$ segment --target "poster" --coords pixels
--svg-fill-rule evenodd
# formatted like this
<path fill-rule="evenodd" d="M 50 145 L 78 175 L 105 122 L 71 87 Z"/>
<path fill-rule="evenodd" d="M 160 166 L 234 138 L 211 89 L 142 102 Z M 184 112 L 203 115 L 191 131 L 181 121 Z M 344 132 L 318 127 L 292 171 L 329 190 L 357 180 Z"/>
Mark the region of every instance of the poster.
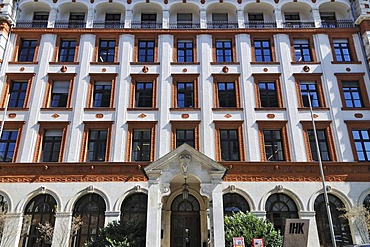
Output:
<path fill-rule="evenodd" d="M 264 247 L 264 239 L 262 238 L 253 238 L 252 241 L 252 246 L 255 247 Z"/>
<path fill-rule="evenodd" d="M 234 237 L 233 240 L 233 247 L 245 247 L 244 241 L 244 237 Z"/>

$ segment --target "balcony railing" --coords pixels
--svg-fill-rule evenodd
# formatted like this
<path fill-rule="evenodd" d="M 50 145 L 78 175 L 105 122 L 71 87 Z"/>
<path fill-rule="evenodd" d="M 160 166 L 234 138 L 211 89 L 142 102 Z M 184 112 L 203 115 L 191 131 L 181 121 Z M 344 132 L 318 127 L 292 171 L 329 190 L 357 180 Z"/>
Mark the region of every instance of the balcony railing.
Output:
<path fill-rule="evenodd" d="M 277 26 L 275 21 L 268 21 L 270 22 L 262 21 L 250 21 L 245 23 L 245 28 L 276 28 L 276 26 Z"/>
<path fill-rule="evenodd" d="M 16 26 L 18 28 L 47 28 L 48 22 L 47 20 L 37 21 L 38 20 L 34 20 L 28 21 L 30 20 L 25 21 L 21 20 L 19 21 L 17 21 Z"/>
<path fill-rule="evenodd" d="M 55 23 L 54 27 L 57 28 L 86 28 L 86 22 L 84 21 L 55 21 Z"/>
<path fill-rule="evenodd" d="M 132 22 L 131 24 L 131 28 L 136 29 L 161 29 L 162 27 L 162 23 L 156 22 L 143 22 L 139 21 L 141 22 Z"/>
<path fill-rule="evenodd" d="M 322 21 L 321 23 L 321 27 L 324 28 L 351 28 L 355 26 L 354 21 L 352 20 L 338 20 L 336 21 Z"/>
<path fill-rule="evenodd" d="M 234 29 L 238 28 L 238 23 L 236 22 L 220 21 L 213 21 L 211 22 L 207 22 L 207 28 L 212 29 Z"/>
<path fill-rule="evenodd" d="M 286 28 L 313 28 L 315 27 L 315 23 L 312 21 L 285 21 L 287 22 L 283 22 L 283 27 Z"/>
<path fill-rule="evenodd" d="M 199 29 L 200 27 L 200 23 L 193 22 L 189 21 L 180 21 L 176 22 L 172 22 L 169 24 L 169 28 L 172 29 Z"/>
<path fill-rule="evenodd" d="M 102 22 L 94 22 L 93 24 L 93 28 L 100 28 L 117 29 L 123 29 L 124 27 L 125 22 L 124 24 L 124 22 L 114 21 L 106 21 Z"/>

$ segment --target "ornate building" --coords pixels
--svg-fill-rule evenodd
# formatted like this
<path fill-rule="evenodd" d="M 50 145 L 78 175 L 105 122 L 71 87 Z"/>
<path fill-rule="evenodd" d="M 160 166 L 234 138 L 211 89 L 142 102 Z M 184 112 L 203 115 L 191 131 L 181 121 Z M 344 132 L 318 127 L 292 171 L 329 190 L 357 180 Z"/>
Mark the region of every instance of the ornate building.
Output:
<path fill-rule="evenodd" d="M 370 87 L 368 63 L 370 54 L 369 4 L 367 0 L 221 0 L 217 1 L 203 0 L 52 0 L 2 0 L 0 7 L 0 93 L 0 103 L 3 126 L 0 144 L 0 206 L 6 217 L 0 246 L 40 246 L 38 224 L 49 222 L 54 229 L 52 247 L 83 246 L 84 242 L 95 238 L 100 228 L 112 221 L 129 219 L 133 215 L 141 214 L 147 218 L 146 247 L 225 246 L 223 216 L 233 211 L 248 211 L 272 221 L 277 229 L 284 230 L 286 218 L 310 219 L 308 247 L 331 246 L 326 217 L 318 160 L 321 155 L 333 216 L 335 235 L 338 246 L 362 242 L 364 237 L 353 224 L 340 217 L 343 212 L 337 209 L 370 204 Z M 69 237 L 74 216 L 82 216 L 82 228 Z M 316 149 L 312 118 L 315 123 L 320 151 Z M 311 118 L 310 104 L 314 110 Z"/>

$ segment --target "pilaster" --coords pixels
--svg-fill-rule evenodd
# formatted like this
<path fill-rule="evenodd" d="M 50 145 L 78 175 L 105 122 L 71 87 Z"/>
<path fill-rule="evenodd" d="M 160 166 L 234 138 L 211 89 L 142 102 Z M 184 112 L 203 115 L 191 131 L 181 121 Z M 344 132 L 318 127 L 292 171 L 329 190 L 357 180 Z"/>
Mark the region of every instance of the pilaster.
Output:
<path fill-rule="evenodd" d="M 125 20 L 124 27 L 127 28 L 131 28 L 131 23 L 133 16 L 133 11 L 131 9 L 127 9 L 125 13 Z"/>
<path fill-rule="evenodd" d="M 72 213 L 70 212 L 57 212 L 55 215 L 55 220 L 54 231 L 53 236 L 52 247 L 66 247 L 68 246 L 71 234 L 72 217 Z"/>
<path fill-rule="evenodd" d="M 93 26 L 94 19 L 95 13 L 95 9 L 93 8 L 89 8 L 88 10 L 86 24 L 86 28 L 92 28 Z"/>
<path fill-rule="evenodd" d="M 58 10 L 57 8 L 51 8 L 49 13 L 48 24 L 48 28 L 52 28 L 54 27 L 57 16 Z"/>
<path fill-rule="evenodd" d="M 244 13 L 242 9 L 238 9 L 240 10 L 237 10 L 238 26 L 240 28 L 245 28 L 245 20 Z"/>
<path fill-rule="evenodd" d="M 207 28 L 207 14 L 205 9 L 201 9 L 200 12 L 200 28 Z"/>
<path fill-rule="evenodd" d="M 18 246 L 20 238 L 22 225 L 23 215 L 22 213 L 7 213 L 5 217 L 4 227 L 1 241 L 0 243 L 0 247 L 13 247 Z"/>
<path fill-rule="evenodd" d="M 163 14 L 162 25 L 163 29 L 167 29 L 169 28 L 169 24 L 170 14 L 169 10 L 163 10 Z"/>

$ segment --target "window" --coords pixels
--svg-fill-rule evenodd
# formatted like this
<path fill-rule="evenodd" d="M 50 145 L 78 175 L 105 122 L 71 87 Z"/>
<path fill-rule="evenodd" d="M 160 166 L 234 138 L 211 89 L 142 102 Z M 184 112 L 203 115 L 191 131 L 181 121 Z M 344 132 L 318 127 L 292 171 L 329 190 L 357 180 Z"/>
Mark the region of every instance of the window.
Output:
<path fill-rule="evenodd" d="M 17 144 L 19 130 L 17 129 L 4 129 L 1 136 L 0 143 L 0 162 L 14 162 Z"/>
<path fill-rule="evenodd" d="M 342 215 L 345 213 L 342 209 L 346 207 L 341 200 L 334 195 L 330 194 L 328 196 L 331 214 L 332 216 L 332 222 L 334 230 L 335 239 L 337 246 L 344 246 L 352 244 L 352 239 L 348 220 Z M 317 230 L 319 237 L 320 246 L 331 246 L 332 244 L 327 213 L 326 209 L 326 205 L 323 193 L 316 198 L 314 205 L 315 215 Z"/>
<path fill-rule="evenodd" d="M 100 231 L 104 226 L 106 206 L 104 199 L 99 195 L 95 193 L 90 193 L 83 196 L 78 200 L 74 206 L 72 216 L 75 217 L 80 216 L 81 218 L 82 225 L 75 235 L 72 236 L 71 243 L 71 247 L 78 247 L 83 246 L 87 243 L 95 240 Z"/>
<path fill-rule="evenodd" d="M 155 41 L 153 40 L 139 40 L 138 43 L 138 62 L 154 62 L 155 52 Z"/>
<path fill-rule="evenodd" d="M 21 42 L 18 53 L 18 62 L 33 62 L 35 57 L 36 49 L 38 44 L 38 40 L 32 40 L 22 39 Z"/>
<path fill-rule="evenodd" d="M 352 61 L 351 56 L 349 45 L 349 43 L 347 39 L 333 39 L 333 45 L 335 57 L 335 60 L 338 62 L 347 62 Z"/>
<path fill-rule="evenodd" d="M 83 137 L 82 149 L 81 156 L 82 161 L 92 162 L 101 161 L 109 161 L 110 139 L 112 122 L 85 122 L 84 139 Z"/>
<path fill-rule="evenodd" d="M 131 84 L 131 98 L 130 107 L 133 108 L 155 108 L 156 106 L 156 81 L 157 75 L 131 75 L 132 79 Z"/>
<path fill-rule="evenodd" d="M 68 27 L 71 28 L 81 28 L 85 27 L 85 21 L 84 23 L 85 17 L 85 13 L 70 13 L 69 23 Z"/>
<path fill-rule="evenodd" d="M 112 88 L 111 82 L 102 82 L 98 81 L 94 83 L 93 96 L 93 107 L 109 107 L 111 106 L 111 102 Z"/>
<path fill-rule="evenodd" d="M 255 88 L 257 97 L 256 104 L 257 108 L 276 107 L 282 108 L 283 104 L 281 94 L 280 81 L 279 83 L 280 74 L 253 74 L 254 79 L 255 83 Z"/>
<path fill-rule="evenodd" d="M 264 18 L 263 13 L 248 13 L 248 20 L 251 22 L 263 22 L 264 20 Z"/>
<path fill-rule="evenodd" d="M 141 16 L 141 27 L 144 28 L 156 28 L 156 24 L 157 14 L 150 14 L 142 13 Z"/>
<path fill-rule="evenodd" d="M 337 25 L 335 12 L 320 12 L 320 16 L 321 22 L 322 27 L 329 28 L 335 28 Z"/>
<path fill-rule="evenodd" d="M 231 215 L 234 213 L 241 212 L 239 211 L 246 213 L 250 211 L 250 208 L 248 203 L 245 198 L 238 194 L 234 193 L 227 193 L 223 195 L 223 201 L 224 215 Z"/>
<path fill-rule="evenodd" d="M 315 108 L 321 108 L 325 107 L 325 103 L 324 96 L 321 79 L 321 74 L 314 74 L 306 75 L 298 74 L 294 74 L 295 80 L 296 78 L 297 93 L 299 96 L 298 104 L 299 108 L 308 108 L 310 107 L 309 96 L 310 98 L 312 107 Z"/>
<path fill-rule="evenodd" d="M 116 14 L 106 13 L 105 20 L 105 27 L 108 28 L 122 28 L 121 25 L 120 20 L 121 22 L 121 14 Z"/>
<path fill-rule="evenodd" d="M 8 107 L 21 108 L 25 108 L 27 89 L 28 91 L 28 82 L 26 81 L 12 81 L 11 83 L 9 92 L 10 96 L 8 104 Z"/>
<path fill-rule="evenodd" d="M 307 39 L 293 39 L 294 52 L 295 56 L 295 61 L 298 62 L 309 62 L 313 61 L 311 53 L 311 49 L 310 47 L 309 40 Z"/>
<path fill-rule="evenodd" d="M 174 74 L 172 75 L 173 81 L 173 95 L 174 97 L 173 102 L 173 106 L 176 108 L 194 108 L 198 107 L 197 94 L 197 79 L 198 75 L 178 75 Z"/>
<path fill-rule="evenodd" d="M 273 194 L 267 199 L 265 208 L 266 210 L 266 217 L 269 221 L 273 223 L 275 230 L 280 230 L 280 232 L 285 232 L 285 225 L 286 219 L 292 219 L 296 218 L 297 219 L 299 218 L 298 214 L 298 210 L 295 202 L 288 196 L 284 194 L 280 193 L 277 193 Z"/>
<path fill-rule="evenodd" d="M 128 148 L 127 157 L 129 161 L 152 161 L 154 158 L 154 144 L 155 128 L 156 122 L 128 122 L 129 126 L 129 133 L 128 137 L 129 139 L 128 144 Z"/>
<path fill-rule="evenodd" d="M 364 79 L 363 78 L 364 74 L 360 73 L 344 74 L 336 73 L 337 78 L 340 91 L 341 91 L 341 96 L 343 107 L 342 109 L 347 110 L 352 110 L 355 108 L 369 108 L 370 106 L 367 90 Z"/>
<path fill-rule="evenodd" d="M 177 16 L 177 28 L 192 28 L 192 13 L 178 13 Z"/>
<path fill-rule="evenodd" d="M 324 121 L 315 121 L 317 136 L 321 159 L 323 161 L 335 161 L 336 159 L 334 148 L 333 140 L 330 128 L 330 122 Z M 309 161 L 318 161 L 318 153 L 316 144 L 314 130 L 313 132 L 312 122 L 301 122 L 302 126 L 304 130 L 304 136 L 306 144 L 307 149 L 307 156 Z"/>
<path fill-rule="evenodd" d="M 115 62 L 115 58 L 116 42 L 115 40 L 100 40 L 99 44 L 98 61 L 99 62 Z"/>
<path fill-rule="evenodd" d="M 232 45 L 232 41 L 230 40 L 216 40 L 215 43 L 216 61 L 217 62 L 233 62 L 233 56 Z"/>
<path fill-rule="evenodd" d="M 286 121 L 258 121 L 259 131 L 261 143 L 261 151 L 262 161 L 289 161 L 290 158 L 287 133 L 286 126 Z"/>
<path fill-rule="evenodd" d="M 227 108 L 225 107 L 234 108 L 239 108 L 240 106 L 239 96 L 238 75 L 229 75 L 225 76 L 221 75 L 219 76 L 214 74 L 213 77 L 215 85 L 215 90 L 216 94 L 215 101 L 215 106 L 218 108 Z"/>
<path fill-rule="evenodd" d="M 272 56 L 270 41 L 271 40 L 254 40 L 253 45 L 254 45 L 255 61 L 256 62 L 271 62 L 273 61 Z"/>
<path fill-rule="evenodd" d="M 300 19 L 299 13 L 293 12 L 286 12 L 285 14 L 284 12 L 284 17 L 286 21 L 299 21 Z"/>
<path fill-rule="evenodd" d="M 38 195 L 29 201 L 23 213 L 23 220 L 21 236 L 20 242 L 20 246 L 25 247 L 43 246 L 41 247 L 52 246 L 48 242 L 41 238 L 41 234 L 38 228 L 39 224 L 51 223 L 50 224 L 52 230 L 54 228 L 55 220 L 55 210 L 57 206 L 56 200 L 49 194 L 42 194 Z M 50 233 L 53 234 L 53 232 Z"/>
<path fill-rule="evenodd" d="M 62 75 L 58 73 L 54 74 L 52 72 L 49 76 L 48 84 L 46 90 L 46 95 L 43 108 L 69 108 L 70 106 L 72 90 L 73 81 L 76 74 L 71 74 L 65 73 Z"/>
<path fill-rule="evenodd" d="M 240 161 L 244 160 L 244 148 L 242 134 L 242 122 L 236 121 L 230 122 L 232 121 L 215 121 L 216 133 L 216 146 L 218 150 L 216 155 L 218 161 Z"/>
<path fill-rule="evenodd" d="M 59 56 L 58 61 L 61 62 L 73 62 L 75 61 L 76 49 L 77 41 L 75 40 L 71 40 L 63 39 L 60 41 Z"/>
<path fill-rule="evenodd" d="M 320 103 L 318 95 L 318 91 L 316 82 L 301 82 L 299 83 L 300 89 L 300 93 L 303 106 L 304 107 L 310 107 L 310 103 L 312 107 L 320 107 Z"/>
<path fill-rule="evenodd" d="M 368 121 L 344 121 L 347 125 L 352 148 L 353 152 L 354 160 L 359 161 L 370 161 L 370 129 L 366 126 L 370 126 L 370 122 Z"/>
<path fill-rule="evenodd" d="M 41 28 L 46 28 L 48 23 L 49 15 L 49 13 L 47 12 L 34 12 L 33 20 L 32 25 L 32 27 Z"/>
<path fill-rule="evenodd" d="M 185 143 L 194 148 L 198 150 L 199 148 L 199 123 L 201 122 L 195 121 L 171 121 L 172 131 L 172 149 L 174 149 L 180 146 Z"/>
<path fill-rule="evenodd" d="M 194 53 L 193 40 L 178 40 L 177 43 L 177 62 L 194 62 L 194 58 L 193 55 Z"/>

